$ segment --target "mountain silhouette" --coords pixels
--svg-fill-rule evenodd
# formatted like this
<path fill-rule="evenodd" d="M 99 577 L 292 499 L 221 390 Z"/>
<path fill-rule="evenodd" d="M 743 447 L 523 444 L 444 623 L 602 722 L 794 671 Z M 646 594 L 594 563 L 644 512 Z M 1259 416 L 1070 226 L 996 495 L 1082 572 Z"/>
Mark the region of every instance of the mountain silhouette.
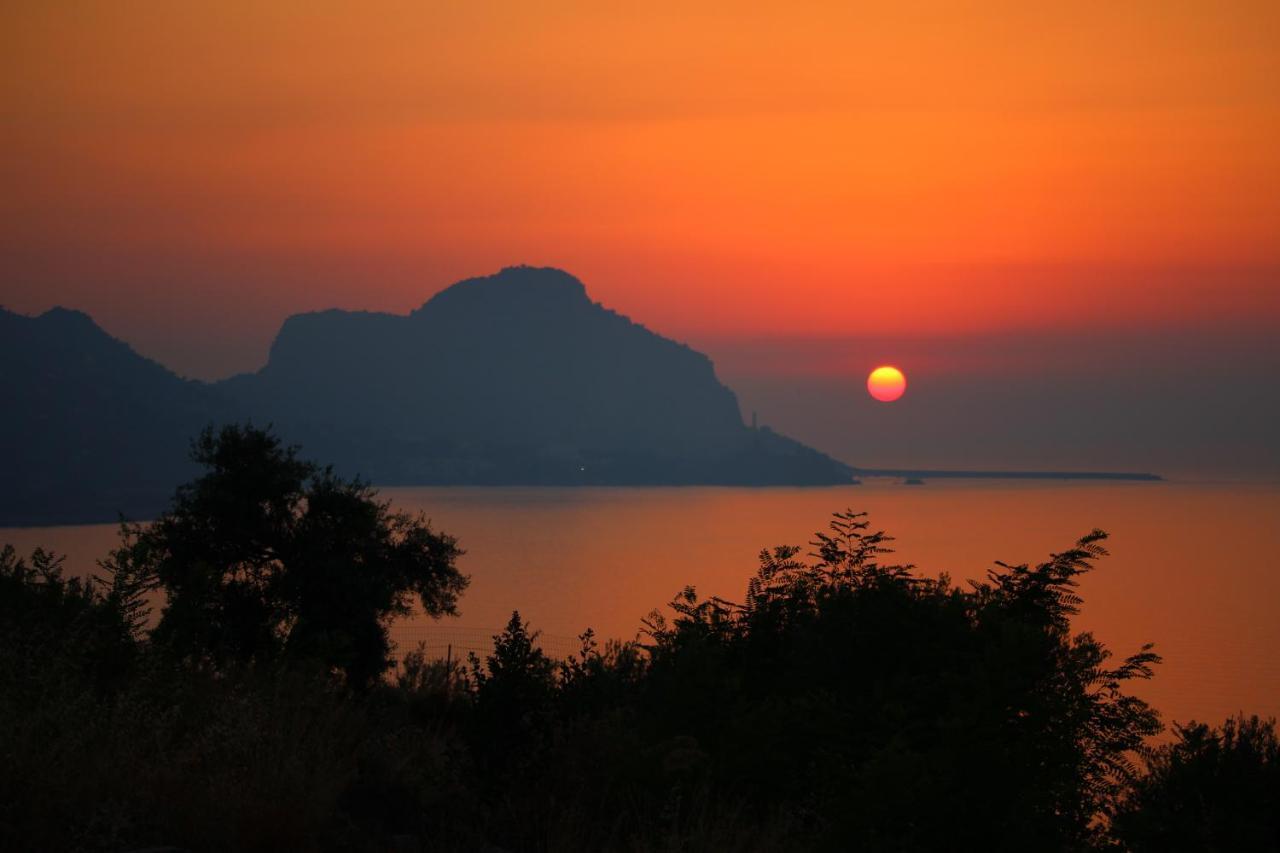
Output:
<path fill-rule="evenodd" d="M 188 441 L 202 426 L 221 417 L 226 408 L 219 393 L 201 383 L 184 380 L 107 334 L 84 313 L 56 308 L 34 318 L 0 310 L 0 397 L 6 404 L 0 427 L 0 524 L 21 524 L 113 520 L 120 513 L 135 517 L 153 512 L 176 485 L 196 470 L 187 460 Z"/>
<path fill-rule="evenodd" d="M 513 267 L 487 277 L 464 280 L 444 290 L 408 315 L 330 311 L 293 316 L 284 323 L 262 371 L 229 379 L 220 385 L 242 416 L 269 420 L 310 451 L 381 484 L 827 484 L 851 481 L 849 467 L 773 432 L 745 427 L 735 394 L 718 381 L 710 359 L 590 300 L 581 281 L 558 269 Z"/>
<path fill-rule="evenodd" d="M 851 482 L 850 467 L 768 429 L 745 426 L 734 393 L 717 379 L 710 359 L 590 300 L 580 280 L 556 269 L 515 267 L 450 286 L 407 315 L 332 310 L 288 317 L 277 336 L 264 369 L 212 384 L 184 380 L 108 335 L 84 313 L 58 308 L 32 318 L 0 309 L 0 390 L 9 412 L 0 422 L 0 525 L 144 518 L 164 505 L 176 484 L 191 476 L 187 442 L 205 425 L 235 420 L 269 424 L 313 457 L 331 460 L 339 471 L 381 484 L 630 485 L 658 484 L 813 485 Z"/>

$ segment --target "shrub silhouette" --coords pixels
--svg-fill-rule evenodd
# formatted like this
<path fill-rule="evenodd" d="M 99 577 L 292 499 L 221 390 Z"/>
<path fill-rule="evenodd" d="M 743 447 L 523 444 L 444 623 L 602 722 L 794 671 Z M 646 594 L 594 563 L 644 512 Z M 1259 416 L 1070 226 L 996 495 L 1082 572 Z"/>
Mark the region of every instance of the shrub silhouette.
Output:
<path fill-rule="evenodd" d="M 98 585 L 80 578 L 63 576 L 63 557 L 37 548 L 28 560 L 18 556 L 13 546 L 0 548 L 0 645 L 11 652 L 3 661 L 16 669 L 5 674 L 4 680 L 13 686 L 84 680 L 104 691 L 125 678 L 136 657 L 130 618 L 135 615 L 132 605 L 121 607 L 113 591 L 106 596 Z"/>
<path fill-rule="evenodd" d="M 486 734 L 481 744 L 489 755 L 504 759 L 515 749 L 528 743 L 531 732 L 543 725 L 542 717 L 549 712 L 556 688 L 556 665 L 535 643 L 538 633 L 530 631 L 517 612 L 513 612 L 505 630 L 494 637 L 494 649 L 482 665 L 478 657 L 471 654 L 470 665 L 475 698 L 476 724 Z"/>
<path fill-rule="evenodd" d="M 121 586 L 133 587 L 148 578 L 168 595 L 152 639 L 189 661 L 213 666 L 289 657 L 344 673 L 350 685 L 368 687 L 391 665 L 387 621 L 410 614 L 415 604 L 431 617 L 453 613 L 468 580 L 454 567 L 460 552 L 454 538 L 434 532 L 422 517 L 394 512 L 363 481 L 339 479 L 331 470 L 303 460 L 269 431 L 235 424 L 216 431 L 207 428 L 193 444 L 192 457 L 206 472 L 178 490 L 171 507 L 151 525 L 124 525 L 122 545 L 104 564 Z"/>
<path fill-rule="evenodd" d="M 1079 604 L 1074 580 L 1105 554 L 1098 531 L 1037 567 L 999 565 L 984 582 L 956 588 L 947 578 L 921 579 L 909 567 L 882 562 L 891 539 L 870 529 L 861 513 L 838 513 L 807 563 L 793 546 L 764 552 L 743 604 L 700 598 L 688 588 L 672 604 L 674 622 L 651 616 L 651 668 L 645 683 L 646 710 L 667 734 L 688 735 L 711 756 L 718 785 L 732 787 L 763 807 L 783 800 L 808 815 L 816 835 L 843 849 L 936 849 L 977 845 L 990 849 L 1076 849 L 1098 840 L 1097 817 L 1110 808 L 1135 771 L 1127 756 L 1160 727 L 1155 711 L 1122 691 L 1127 680 L 1149 677 L 1158 658 L 1147 648 L 1111 667 L 1108 652 L 1089 634 L 1071 636 L 1068 620 Z"/>
<path fill-rule="evenodd" d="M 193 850 L 384 850 L 421 841 L 432 850 L 609 851 L 1276 849 L 1277 743 L 1273 724 L 1239 718 L 1218 730 L 1196 724 L 1178 728 L 1175 743 L 1147 750 L 1143 740 L 1161 730 L 1156 712 L 1125 691 L 1159 661 L 1149 646 L 1117 662 L 1090 634 L 1072 634 L 1078 579 L 1105 555 L 1099 530 L 1039 565 L 996 565 L 984 580 L 961 585 L 892 562 L 891 539 L 854 512 L 838 513 L 807 555 L 793 545 L 765 551 L 740 603 L 682 590 L 666 615 L 654 612 L 638 642 L 598 642 L 588 630 L 577 655 L 555 662 L 539 648 L 537 633 L 515 612 L 487 657 L 460 668 L 412 651 L 390 676 L 386 622 L 417 604 L 430 615 L 452 612 L 464 587 L 455 541 L 377 501 L 372 490 L 301 460 L 268 431 L 231 427 L 202 434 L 194 448 L 205 474 L 180 490 L 169 512 L 151 526 L 126 525 L 100 584 L 64 578 L 57 557 L 0 555 L 0 849 L 117 849 L 172 844 Z M 169 596 L 152 630 L 146 610 L 156 589 Z"/>
<path fill-rule="evenodd" d="M 1126 849 L 1141 853 L 1148 851 L 1280 851 L 1280 743 L 1277 738 L 1274 721 L 1239 715 L 1217 728 L 1196 722 L 1174 727 L 1175 741 L 1145 751 L 1146 774 L 1137 780 L 1114 821 L 1114 833 Z"/>

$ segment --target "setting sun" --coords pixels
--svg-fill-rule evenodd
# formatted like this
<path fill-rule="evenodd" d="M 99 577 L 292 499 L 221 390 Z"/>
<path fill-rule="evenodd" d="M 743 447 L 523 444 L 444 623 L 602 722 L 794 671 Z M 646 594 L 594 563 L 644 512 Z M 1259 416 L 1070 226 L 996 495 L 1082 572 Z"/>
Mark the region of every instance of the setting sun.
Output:
<path fill-rule="evenodd" d="M 904 375 L 898 368 L 890 366 L 880 366 L 873 370 L 867 379 L 867 388 L 872 397 L 882 402 L 891 402 L 900 398 L 906 390 L 906 380 Z"/>

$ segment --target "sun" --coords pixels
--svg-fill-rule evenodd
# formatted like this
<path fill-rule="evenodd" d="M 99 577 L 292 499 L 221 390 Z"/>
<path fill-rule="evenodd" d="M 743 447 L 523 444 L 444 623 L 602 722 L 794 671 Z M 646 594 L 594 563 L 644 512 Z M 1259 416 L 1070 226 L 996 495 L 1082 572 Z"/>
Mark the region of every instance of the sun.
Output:
<path fill-rule="evenodd" d="M 879 366 L 872 371 L 867 380 L 867 388 L 872 397 L 882 402 L 891 402 L 900 398 L 906 390 L 906 379 L 901 370 L 892 366 Z"/>

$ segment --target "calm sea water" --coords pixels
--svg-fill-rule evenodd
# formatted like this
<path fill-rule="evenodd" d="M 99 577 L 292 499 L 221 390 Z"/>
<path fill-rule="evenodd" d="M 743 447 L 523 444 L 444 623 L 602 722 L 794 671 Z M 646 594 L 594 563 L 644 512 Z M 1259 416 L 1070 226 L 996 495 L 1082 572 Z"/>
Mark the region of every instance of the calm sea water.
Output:
<path fill-rule="evenodd" d="M 932 482 L 920 488 L 875 481 L 860 486 L 797 489 L 671 488 L 396 488 L 383 491 L 400 508 L 425 511 L 437 528 L 456 535 L 467 552 L 460 565 L 473 578 L 457 619 L 412 621 L 394 632 L 403 647 L 421 642 L 456 655 L 482 648 L 516 608 L 544 633 L 544 647 L 559 655 L 574 650 L 574 635 L 591 626 L 602 637 L 633 638 L 644 616 L 690 583 L 704 593 L 740 600 L 761 547 L 806 543 L 836 509 L 868 510 L 873 524 L 897 537 L 897 556 L 931 576 L 945 571 L 958 580 L 983 577 L 993 561 L 1036 562 L 1097 526 L 1109 531 L 1111 555 L 1081 584 L 1085 603 L 1076 627 L 1092 631 L 1120 656 L 1150 640 L 1166 659 L 1154 680 L 1137 688 L 1171 720 L 1219 719 L 1239 710 L 1280 716 L 1280 485 L 1180 483 L 1129 484 Z M 66 554 L 70 571 L 87 572 L 116 539 L 113 525 L 0 529 L 0 540 L 26 550 L 40 544 Z"/>

